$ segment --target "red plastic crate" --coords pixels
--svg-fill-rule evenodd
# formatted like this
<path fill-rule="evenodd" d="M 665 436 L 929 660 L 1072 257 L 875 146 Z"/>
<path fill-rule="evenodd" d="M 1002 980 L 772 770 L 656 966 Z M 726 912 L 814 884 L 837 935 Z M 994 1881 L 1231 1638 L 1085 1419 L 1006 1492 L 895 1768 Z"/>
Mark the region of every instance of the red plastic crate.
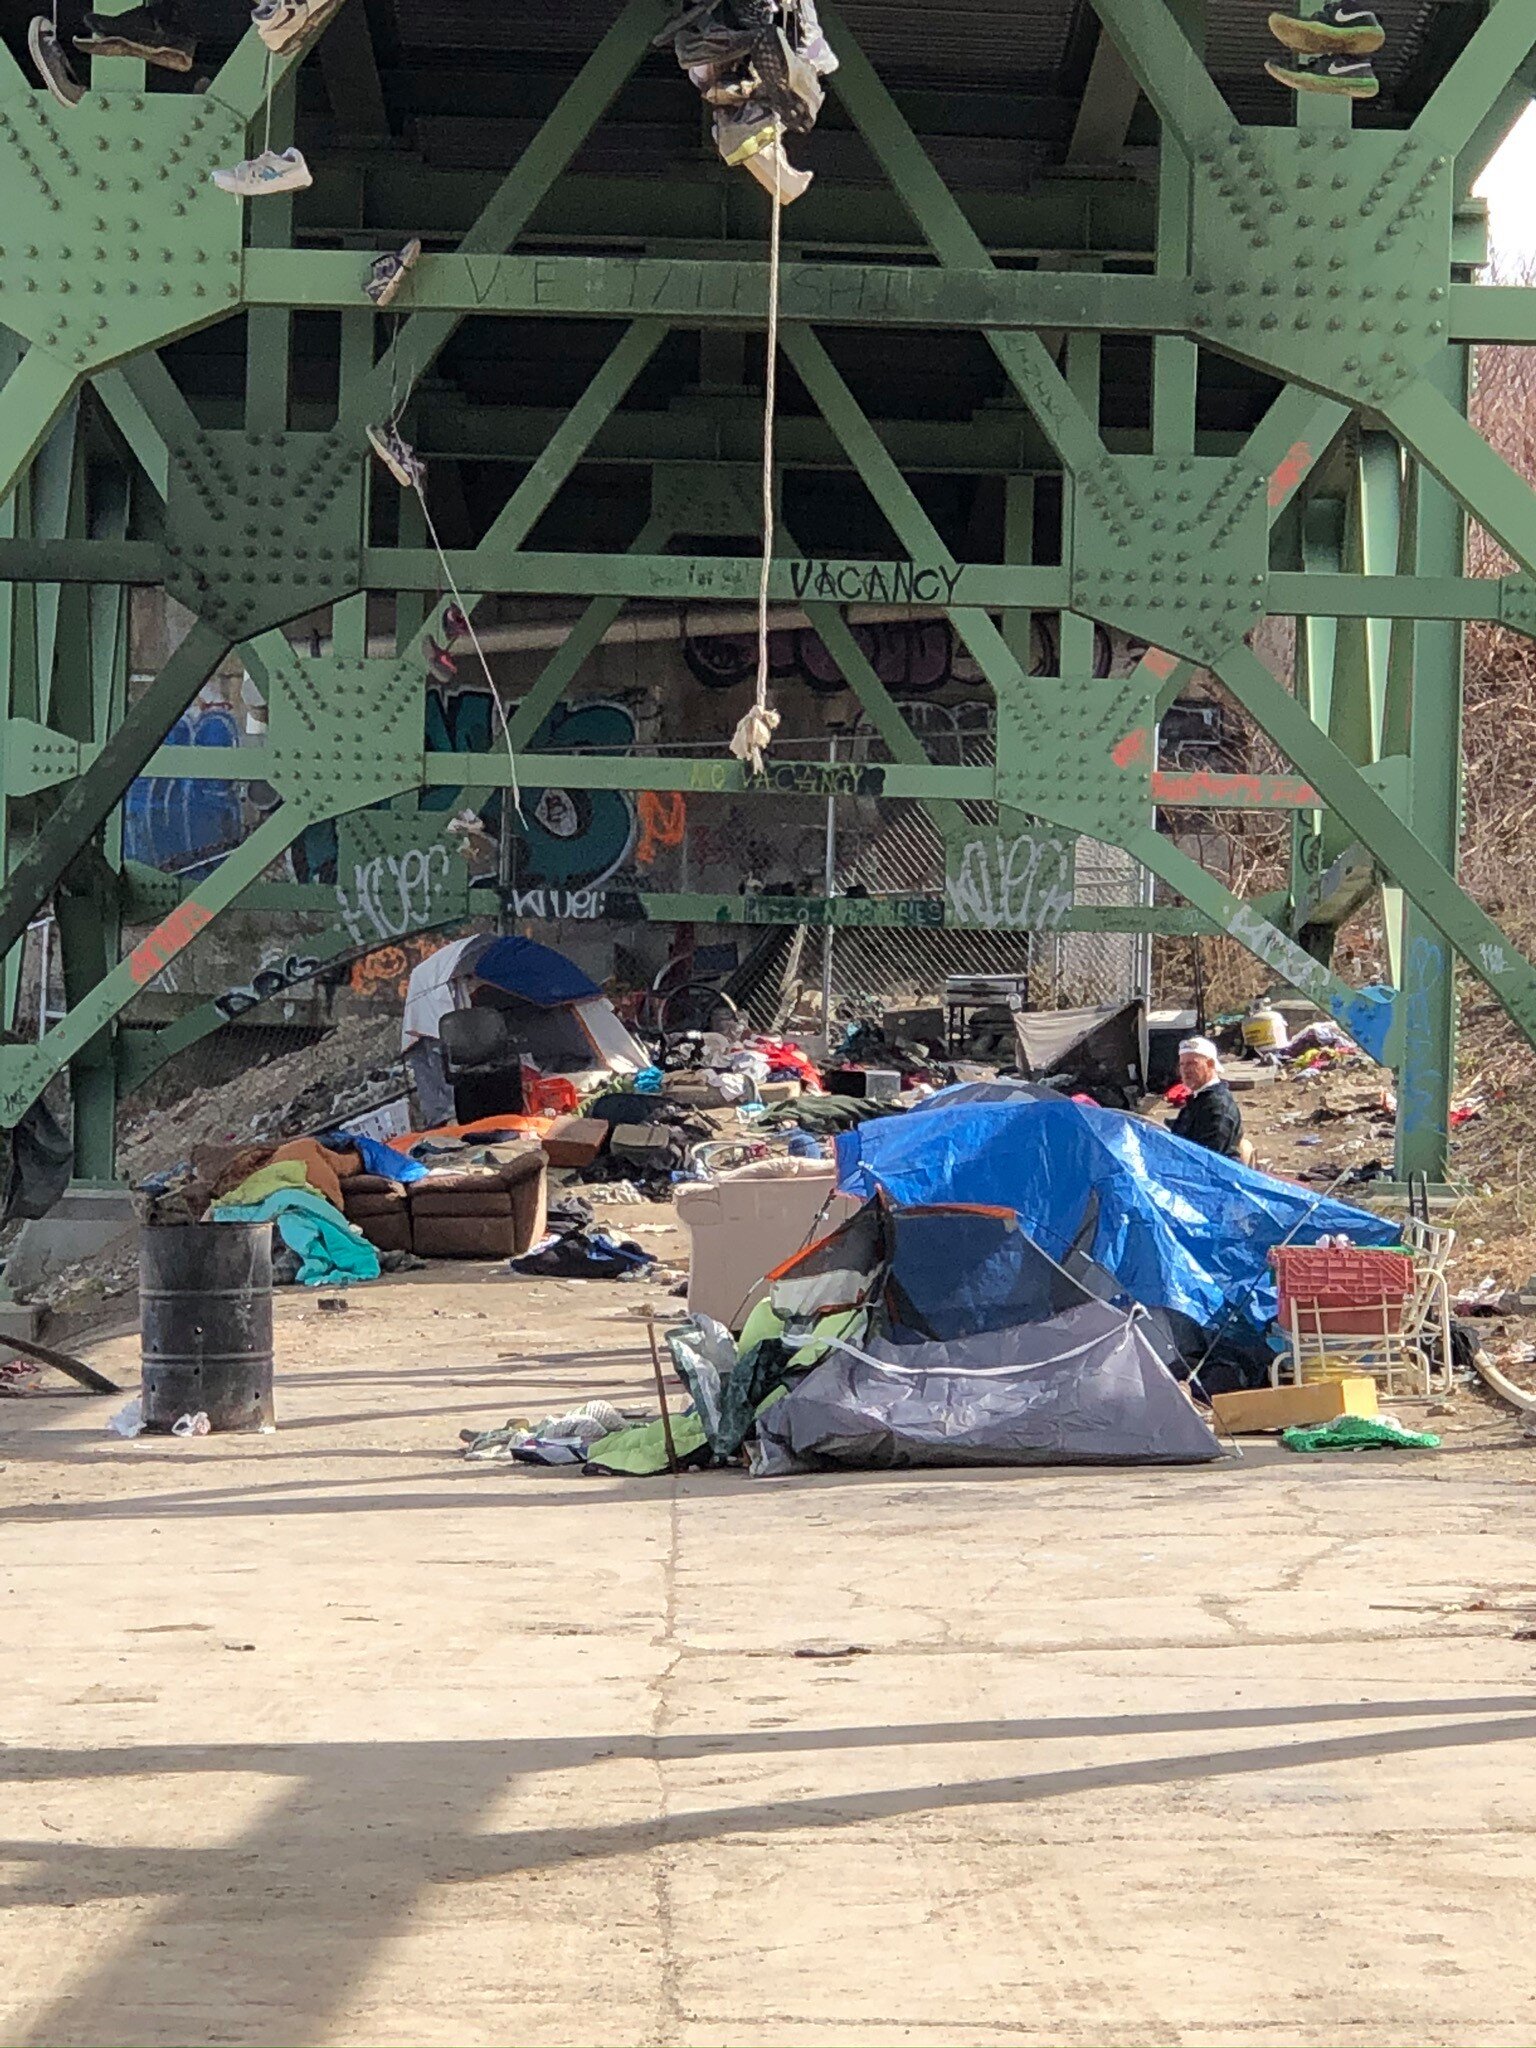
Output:
<path fill-rule="evenodd" d="M 1383 1330 L 1383 1302 L 1397 1309 L 1414 1292 L 1416 1267 L 1411 1253 L 1371 1248 L 1337 1248 L 1284 1246 L 1270 1252 L 1280 1297 L 1279 1320 L 1283 1328 L 1290 1329 L 1292 1304 L 1300 1306 L 1303 1332 L 1327 1335 L 1371 1335 Z"/>

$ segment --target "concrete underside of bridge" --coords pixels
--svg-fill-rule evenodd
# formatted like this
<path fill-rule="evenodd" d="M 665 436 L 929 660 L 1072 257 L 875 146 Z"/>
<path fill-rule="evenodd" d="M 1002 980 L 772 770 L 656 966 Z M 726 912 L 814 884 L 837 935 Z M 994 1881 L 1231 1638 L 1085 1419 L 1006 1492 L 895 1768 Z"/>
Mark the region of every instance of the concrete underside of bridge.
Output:
<path fill-rule="evenodd" d="M 693 88 L 656 39 L 667 0 L 574 0 L 559 9 L 467 0 L 449 10 L 350 0 L 272 63 L 231 0 L 197 0 L 198 61 L 186 75 L 98 57 L 81 105 L 60 107 L 25 72 L 25 8 L 6 5 L 0 68 L 0 663 L 5 679 L 0 937 L 14 1022 L 28 925 L 52 907 L 64 964 L 63 1011 L 36 1041 L 0 1045 L 0 1120 L 13 1127 L 67 1070 L 80 1177 L 110 1180 L 118 1097 L 243 1007 L 226 995 L 155 1026 L 144 997 L 220 919 L 264 918 L 315 966 L 494 907 L 635 930 L 815 924 L 906 932 L 1227 934 L 1335 1016 L 1399 1078 L 1398 1169 L 1443 1178 L 1459 961 L 1536 1037 L 1536 972 L 1457 883 L 1463 626 L 1474 619 L 1536 632 L 1536 499 L 1466 419 L 1474 346 L 1536 340 L 1536 292 L 1481 284 L 1485 225 L 1470 188 L 1531 95 L 1536 29 L 1526 0 L 1400 9 L 1370 105 L 1287 92 L 1264 76 L 1264 13 L 1248 0 L 977 0 L 963 7 L 849 0 L 823 17 L 840 61 L 817 132 L 791 147 L 817 181 L 784 217 L 773 606 L 823 700 L 848 704 L 856 734 L 835 750 L 813 714 L 752 773 L 725 746 L 752 689 L 740 667 L 646 670 L 650 707 L 624 740 L 583 709 L 583 677 L 649 640 L 694 652 L 750 625 L 758 586 L 768 199 L 713 154 Z M 742 895 L 752 841 L 827 798 L 913 817 L 921 858 L 860 894 Z M 1192 857 L 1178 820 L 1258 811 L 1292 820 L 1290 881 L 1250 902 Z M 1158 744 L 1167 711 L 1195 677 L 1222 694 L 1287 771 L 1188 773 Z M 455 725 L 426 664 L 454 588 L 491 638 L 479 719 Z M 235 805 L 239 823 L 202 862 L 157 862 L 134 821 L 167 788 Z M 918 715 L 917 626 L 932 628 L 984 743 L 955 755 Z M 242 205 L 207 177 L 270 140 L 303 148 L 313 185 Z M 1379 890 L 1391 975 L 1361 991 L 1333 971 L 1334 931 Z M 238 676 L 248 745 L 190 745 L 187 716 L 215 677 Z M 1072 888 L 1076 846 L 1115 848 L 1153 882 L 1108 905 Z M 368 453 L 367 427 L 394 414 L 428 465 L 424 493 L 403 493 Z M 416 234 L 426 250 L 387 314 L 362 293 L 370 259 Z M 480 890 L 449 821 L 469 808 L 510 848 Z M 1480 520 L 1517 565 L 1501 580 L 1464 575 L 1467 519 Z M 151 592 L 172 600 L 153 675 L 139 672 L 137 623 Z M 1296 621 L 1283 677 L 1263 658 L 1266 619 Z M 909 622 L 899 678 L 873 634 Z M 378 877 L 401 898 L 381 921 Z"/>

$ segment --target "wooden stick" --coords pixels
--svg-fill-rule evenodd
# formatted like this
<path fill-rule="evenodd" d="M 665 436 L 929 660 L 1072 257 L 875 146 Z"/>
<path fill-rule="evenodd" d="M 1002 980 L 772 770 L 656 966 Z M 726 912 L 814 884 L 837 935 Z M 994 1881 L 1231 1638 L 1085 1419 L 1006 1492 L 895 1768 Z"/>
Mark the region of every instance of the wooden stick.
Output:
<path fill-rule="evenodd" d="M 675 1447 L 664 1381 L 664 1376 L 656 1337 L 654 1315 L 647 1315 L 646 1320 L 656 1387 L 660 1406 L 664 1438 L 670 1472 L 675 1476 L 680 1469 Z"/>
<path fill-rule="evenodd" d="M 118 1393 L 124 1391 L 120 1386 L 81 1361 L 71 1356 L 14 1335 L 0 1336 L 0 1348 L 7 1346 L 27 1357 L 51 1366 L 94 1393 Z"/>

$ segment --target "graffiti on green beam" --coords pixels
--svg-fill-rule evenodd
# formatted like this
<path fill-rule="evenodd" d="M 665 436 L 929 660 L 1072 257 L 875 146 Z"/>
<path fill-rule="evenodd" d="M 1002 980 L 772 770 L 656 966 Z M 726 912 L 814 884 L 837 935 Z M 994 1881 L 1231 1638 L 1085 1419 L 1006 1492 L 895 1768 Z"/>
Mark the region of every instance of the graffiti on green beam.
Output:
<path fill-rule="evenodd" d="M 531 260 L 499 259 L 490 266 L 474 261 L 470 271 L 477 300 L 483 304 L 498 295 L 503 284 L 520 299 L 531 268 L 531 304 L 537 310 L 569 311 L 579 302 L 615 313 L 683 318 L 692 313 L 761 319 L 767 309 L 768 277 L 766 266 L 734 263 L 601 258 L 580 266 L 570 258 L 548 257 Z M 797 265 L 785 271 L 781 308 L 785 317 L 798 319 L 881 320 L 929 310 L 935 283 L 933 271 L 841 265 Z"/>
<path fill-rule="evenodd" d="M 646 921 L 651 916 L 641 894 L 633 890 L 596 889 L 568 890 L 555 888 L 536 887 L 503 891 L 501 900 L 506 911 L 513 919 L 564 922 L 613 922 L 629 924 Z"/>
<path fill-rule="evenodd" d="M 791 587 L 795 598 L 839 602 L 950 605 L 963 570 L 955 563 L 923 565 L 909 562 L 866 563 L 811 559 L 791 561 L 788 565 Z"/>
<path fill-rule="evenodd" d="M 886 776 L 884 766 L 800 761 L 769 763 L 760 774 L 747 775 L 742 786 L 748 791 L 812 797 L 879 797 L 884 793 Z"/>
<path fill-rule="evenodd" d="M 874 927 L 941 928 L 946 922 L 944 898 L 935 896 L 842 897 L 832 898 L 767 896 L 751 892 L 742 898 L 740 921 L 749 925 L 803 925 L 815 927 L 862 928 Z M 720 923 L 737 922 L 733 909 L 723 906 L 715 920 Z"/>
<path fill-rule="evenodd" d="M 950 842 L 946 849 L 946 888 L 950 923 L 960 927 L 993 930 L 1059 930 L 1075 906 L 1075 838 L 1069 834 L 1030 831 L 1016 834 L 980 833 L 972 839 Z"/>

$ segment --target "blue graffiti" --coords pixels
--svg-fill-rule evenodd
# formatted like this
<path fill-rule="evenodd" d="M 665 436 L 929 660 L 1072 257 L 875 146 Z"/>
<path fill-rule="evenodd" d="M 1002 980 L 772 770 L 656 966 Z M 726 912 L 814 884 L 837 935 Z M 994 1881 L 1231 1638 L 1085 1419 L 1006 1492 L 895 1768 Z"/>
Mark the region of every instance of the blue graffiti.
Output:
<path fill-rule="evenodd" d="M 141 777 L 131 785 L 124 805 L 124 857 L 169 872 L 184 873 L 215 862 L 245 838 L 247 829 L 242 785 L 185 778 Z M 174 746 L 240 747 L 242 738 L 238 715 L 225 704 L 194 706 L 169 732 L 166 744 Z"/>
<path fill-rule="evenodd" d="M 1424 934 L 1416 935 L 1410 947 L 1405 971 L 1403 1060 L 1400 1079 L 1399 1111 L 1405 1135 L 1439 1128 L 1440 1104 L 1446 1077 L 1440 1062 L 1434 1023 L 1433 992 L 1447 974 L 1447 959 L 1444 947 Z"/>
<path fill-rule="evenodd" d="M 1361 1048 L 1379 1064 L 1385 1064 L 1389 1038 L 1394 1019 L 1397 997 L 1393 988 L 1373 984 L 1331 1004 L 1336 1019 Z"/>

